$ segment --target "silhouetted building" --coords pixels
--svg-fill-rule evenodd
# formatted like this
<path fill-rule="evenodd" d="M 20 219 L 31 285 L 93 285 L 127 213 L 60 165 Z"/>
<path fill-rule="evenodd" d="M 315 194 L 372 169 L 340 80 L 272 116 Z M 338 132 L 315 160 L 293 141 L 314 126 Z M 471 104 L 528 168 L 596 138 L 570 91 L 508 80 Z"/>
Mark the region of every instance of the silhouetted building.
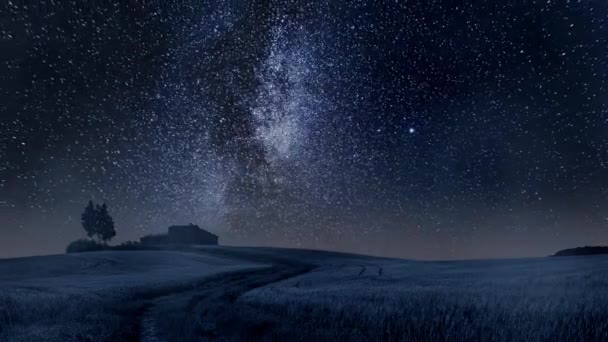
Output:
<path fill-rule="evenodd" d="M 175 225 L 168 228 L 168 233 L 169 239 L 171 243 L 188 244 L 218 245 L 218 236 L 200 228 L 196 225 L 191 224 L 189 225 Z"/>
<path fill-rule="evenodd" d="M 218 236 L 200 228 L 197 225 L 191 224 L 189 225 L 175 225 L 168 228 L 168 234 L 150 235 L 142 237 L 140 240 L 142 244 L 154 245 L 163 244 L 186 244 L 209 245 L 218 245 Z"/>

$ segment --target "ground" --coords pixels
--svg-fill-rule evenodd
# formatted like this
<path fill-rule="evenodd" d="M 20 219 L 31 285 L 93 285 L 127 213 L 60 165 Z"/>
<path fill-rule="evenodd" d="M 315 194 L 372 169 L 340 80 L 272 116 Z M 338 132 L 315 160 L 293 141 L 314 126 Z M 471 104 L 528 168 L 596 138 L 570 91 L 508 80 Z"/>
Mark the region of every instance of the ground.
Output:
<path fill-rule="evenodd" d="M 205 247 L 183 251 L 118 251 L 0 260 L 0 340 L 141 340 L 145 341 L 202 340 L 433 340 L 607 340 L 608 333 L 608 256 L 433 262 L 378 258 L 318 251 L 260 248 Z"/>
<path fill-rule="evenodd" d="M 264 265 L 199 253 L 191 253 L 172 251 L 112 251 L 0 260 L 0 340 L 108 340 L 132 337 L 135 326 L 130 322 L 124 322 L 123 316 L 129 316 L 145 307 L 147 299 L 180 290 L 217 274 L 264 267 Z"/>

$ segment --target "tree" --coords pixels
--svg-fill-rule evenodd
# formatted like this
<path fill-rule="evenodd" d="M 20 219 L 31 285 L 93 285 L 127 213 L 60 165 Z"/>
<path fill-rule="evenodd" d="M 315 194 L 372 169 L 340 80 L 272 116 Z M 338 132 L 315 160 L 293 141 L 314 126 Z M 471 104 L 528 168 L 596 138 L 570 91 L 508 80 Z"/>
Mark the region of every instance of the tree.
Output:
<path fill-rule="evenodd" d="M 82 225 L 89 237 L 97 237 L 99 241 L 103 241 L 104 243 L 113 238 L 116 234 L 113 220 L 108 211 L 107 205 L 104 203 L 101 205 L 94 205 L 93 201 L 89 201 L 89 202 L 81 216 Z"/>
<path fill-rule="evenodd" d="M 92 200 L 90 200 L 84 211 L 81 216 L 81 222 L 83 227 L 86 232 L 88 237 L 93 237 L 96 233 L 96 229 L 97 213 Z"/>
<path fill-rule="evenodd" d="M 109 240 L 113 238 L 116 234 L 113 220 L 108 211 L 107 206 L 104 202 L 102 205 L 97 207 L 97 234 L 100 240 L 104 241 L 104 243 Z"/>

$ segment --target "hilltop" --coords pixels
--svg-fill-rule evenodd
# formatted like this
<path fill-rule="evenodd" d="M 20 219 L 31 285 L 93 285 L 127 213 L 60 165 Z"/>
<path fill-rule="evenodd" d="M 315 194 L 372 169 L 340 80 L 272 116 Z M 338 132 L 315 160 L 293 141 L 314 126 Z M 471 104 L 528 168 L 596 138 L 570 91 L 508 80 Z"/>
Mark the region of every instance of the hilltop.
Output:
<path fill-rule="evenodd" d="M 187 251 L 152 250 L 91 252 L 53 256 L 0 260 L 0 340 L 92 341 L 305 340 L 327 341 L 446 340 L 476 340 L 519 341 L 542 340 L 603 340 L 608 332 L 608 256 L 583 256 L 575 258 L 538 258 L 502 260 L 422 261 L 382 258 L 309 250 L 210 246 L 191 248 Z"/>
<path fill-rule="evenodd" d="M 608 246 L 586 246 L 584 247 L 579 247 L 561 250 L 554 254 L 553 256 L 572 256 L 591 255 L 608 254 Z"/>

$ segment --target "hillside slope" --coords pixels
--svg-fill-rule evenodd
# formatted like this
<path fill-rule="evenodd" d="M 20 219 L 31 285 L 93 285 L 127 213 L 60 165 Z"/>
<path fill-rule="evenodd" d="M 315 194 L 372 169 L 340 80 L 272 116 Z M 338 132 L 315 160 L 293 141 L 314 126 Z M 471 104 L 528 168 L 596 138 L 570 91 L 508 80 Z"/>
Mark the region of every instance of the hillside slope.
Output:
<path fill-rule="evenodd" d="M 173 251 L 122 251 L 85 253 L 0 260 L 0 340 L 51 341 L 78 340 L 110 340 L 131 339 L 136 322 L 124 321 L 125 317 L 135 316 L 146 307 L 148 299 L 183 290 L 210 277 L 238 271 L 265 268 L 265 265 L 217 256 Z"/>
<path fill-rule="evenodd" d="M 579 257 L 431 262 L 379 259 L 331 260 L 307 273 L 249 291 L 237 300 L 238 312 L 247 312 L 259 322 L 263 322 L 264 337 L 273 340 L 289 340 L 294 338 L 323 341 L 378 341 L 395 340 L 418 341 L 472 340 L 521 341 L 553 340 L 557 341 L 592 340 L 607 340 L 608 333 L 608 256 L 585 256 Z M 244 334 L 233 333 L 238 341 L 257 330 L 251 329 Z"/>
<path fill-rule="evenodd" d="M 555 253 L 553 256 L 570 256 L 591 255 L 608 254 L 608 246 L 586 246 L 584 247 L 579 247 L 561 250 Z"/>
<path fill-rule="evenodd" d="M 191 249 L 189 253 L 168 251 L 112 252 L 6 260 L 0 262 L 0 340 L 77 340 L 110 341 L 289 340 L 348 341 L 414 340 L 423 341 L 466 340 L 520 341 L 539 340 L 606 340 L 608 332 L 608 256 L 461 261 L 420 261 L 379 258 L 319 251 L 270 248 L 203 247 Z"/>

